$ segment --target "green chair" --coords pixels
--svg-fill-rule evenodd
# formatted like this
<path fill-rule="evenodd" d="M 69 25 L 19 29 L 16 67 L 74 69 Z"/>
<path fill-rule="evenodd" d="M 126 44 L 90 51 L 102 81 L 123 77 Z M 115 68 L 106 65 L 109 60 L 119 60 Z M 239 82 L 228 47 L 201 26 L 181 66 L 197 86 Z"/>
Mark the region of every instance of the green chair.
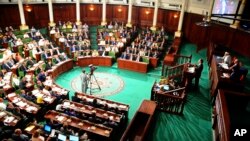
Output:
<path fill-rule="evenodd" d="M 17 40 L 18 38 L 23 39 L 23 35 L 16 35 Z"/>
<path fill-rule="evenodd" d="M 0 52 L 0 59 L 4 58 L 3 57 L 3 52 Z"/>
<path fill-rule="evenodd" d="M 42 70 L 44 70 L 45 72 L 46 64 L 44 62 L 42 65 Z"/>
<path fill-rule="evenodd" d="M 21 46 L 18 46 L 18 51 L 21 56 L 24 57 L 24 52 L 23 54 L 24 48 L 23 50 L 24 46 L 23 45 L 19 45 Z"/>
<path fill-rule="evenodd" d="M 25 44 L 28 43 L 32 41 L 32 38 L 25 38 L 23 40 L 22 38 L 22 42 Z"/>
<path fill-rule="evenodd" d="M 24 71 L 20 70 L 20 68 L 18 68 L 18 74 L 20 78 L 21 76 L 21 78 L 25 76 L 25 75 Z"/>
<path fill-rule="evenodd" d="M 143 62 L 148 63 L 149 63 L 149 58 L 147 57 L 142 57 Z"/>
<path fill-rule="evenodd" d="M 39 68 L 38 67 L 35 71 L 35 75 L 38 75 L 40 73 L 41 69 Z"/>
<path fill-rule="evenodd" d="M 16 35 L 20 35 L 21 34 L 20 30 L 16 30 L 12 32 Z"/>
<path fill-rule="evenodd" d="M 112 51 L 111 52 L 110 50 L 108 55 L 112 57 L 112 59 L 116 59 L 116 53 Z"/>
<path fill-rule="evenodd" d="M 20 30 L 20 34 L 22 34 L 22 35 L 29 31 L 28 29 L 24 30 Z"/>

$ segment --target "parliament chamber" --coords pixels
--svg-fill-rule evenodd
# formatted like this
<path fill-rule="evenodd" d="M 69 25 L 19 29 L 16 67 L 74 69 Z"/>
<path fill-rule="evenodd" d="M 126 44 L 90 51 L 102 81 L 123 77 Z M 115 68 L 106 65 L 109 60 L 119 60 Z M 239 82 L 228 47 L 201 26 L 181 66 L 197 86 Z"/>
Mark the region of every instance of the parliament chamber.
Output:
<path fill-rule="evenodd" d="M 250 50 L 249 17 L 250 2 L 245 0 L 228 0 L 224 1 L 216 0 L 151 0 L 0 0 L 0 7 L 0 140 L 29 141 L 135 141 L 154 141 L 171 140 L 175 141 L 190 140 L 221 141 L 248 140 L 250 135 L 250 125 L 249 121 L 250 109 L 250 76 L 248 72 L 250 68 Z M 237 136 L 238 129 L 245 129 L 244 134 Z M 115 92 L 109 92 L 113 88 Z"/>

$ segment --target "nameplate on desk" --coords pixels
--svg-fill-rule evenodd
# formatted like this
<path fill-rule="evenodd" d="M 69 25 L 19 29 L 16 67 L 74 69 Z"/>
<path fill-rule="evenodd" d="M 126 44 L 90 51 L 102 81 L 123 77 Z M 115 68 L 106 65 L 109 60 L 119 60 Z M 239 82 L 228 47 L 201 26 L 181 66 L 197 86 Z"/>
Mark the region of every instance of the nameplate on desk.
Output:
<path fill-rule="evenodd" d="M 228 64 L 223 63 L 219 63 L 220 66 L 225 69 L 229 69 Z"/>
<path fill-rule="evenodd" d="M 188 70 L 186 70 L 190 73 L 194 73 L 195 71 L 195 67 L 188 67 Z"/>
<path fill-rule="evenodd" d="M 25 127 L 25 131 L 29 132 L 35 128 L 35 127 L 36 126 L 32 125 L 30 126 L 26 128 Z"/>

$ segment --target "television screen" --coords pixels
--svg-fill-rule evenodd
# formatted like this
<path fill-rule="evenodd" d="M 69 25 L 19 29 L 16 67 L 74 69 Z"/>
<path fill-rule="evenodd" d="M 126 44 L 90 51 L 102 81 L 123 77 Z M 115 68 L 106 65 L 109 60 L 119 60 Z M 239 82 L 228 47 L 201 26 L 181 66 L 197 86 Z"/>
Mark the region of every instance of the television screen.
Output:
<path fill-rule="evenodd" d="M 52 129 L 51 130 L 51 126 L 47 125 L 46 123 L 44 126 L 44 131 L 48 133 L 50 133 Z"/>
<path fill-rule="evenodd" d="M 77 136 L 70 135 L 69 140 L 72 141 L 79 141 L 79 137 Z"/>
<path fill-rule="evenodd" d="M 62 134 L 58 134 L 58 140 L 61 141 L 66 141 L 67 136 L 66 138 L 66 136 Z"/>
<path fill-rule="evenodd" d="M 226 15 L 224 16 L 223 14 L 236 14 L 239 3 L 239 0 L 215 0 L 214 2 L 213 11 L 212 9 L 212 14 L 220 14 L 223 16 L 217 15 L 216 17 L 212 16 L 211 19 L 214 20 L 221 22 L 227 23 L 232 25 L 233 21 L 232 19 L 226 19 L 222 17 L 235 18 L 234 16 L 226 16 Z"/>

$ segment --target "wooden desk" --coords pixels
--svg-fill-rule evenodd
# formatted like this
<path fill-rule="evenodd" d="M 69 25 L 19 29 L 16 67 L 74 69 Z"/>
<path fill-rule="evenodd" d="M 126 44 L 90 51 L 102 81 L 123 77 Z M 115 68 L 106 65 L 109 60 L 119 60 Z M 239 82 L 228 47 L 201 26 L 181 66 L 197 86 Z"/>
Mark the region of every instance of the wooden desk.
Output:
<path fill-rule="evenodd" d="M 186 98 L 185 87 L 180 88 L 167 91 L 155 90 L 156 89 L 152 88 L 151 96 L 151 100 L 158 102 L 157 109 L 161 110 L 165 112 L 176 114 L 182 114 L 183 112 L 185 102 Z"/>
<path fill-rule="evenodd" d="M 156 68 L 158 64 L 158 60 L 160 60 L 158 58 L 150 57 L 149 58 L 149 66 L 154 67 L 152 68 Z"/>
<path fill-rule="evenodd" d="M 93 99 L 97 99 L 97 102 L 102 105 L 107 104 L 108 108 L 111 107 L 116 107 L 124 113 L 127 118 L 129 107 L 129 105 L 124 104 L 108 100 L 100 98 L 94 96 L 88 95 L 81 93 L 76 93 L 75 96 L 82 101 L 86 102 L 87 103 L 92 103 L 93 101 Z"/>
<path fill-rule="evenodd" d="M 5 85 L 3 87 L 4 92 L 5 90 L 5 93 L 9 93 L 13 91 L 12 82 L 13 73 L 12 72 L 8 72 L 4 75 L 3 79 L 5 80 Z"/>
<path fill-rule="evenodd" d="M 51 110 L 47 112 L 44 117 L 47 119 L 51 119 L 56 121 L 62 124 L 63 124 L 67 123 L 68 125 L 85 131 L 88 132 L 98 135 L 103 137 L 108 138 L 110 137 L 113 129 L 111 128 L 106 127 L 101 125 L 92 123 L 88 121 L 79 119 L 79 118 L 72 117 L 65 114 L 60 113 L 52 110 Z"/>
<path fill-rule="evenodd" d="M 71 59 L 67 59 L 69 60 L 65 60 L 65 61 L 55 65 L 56 66 L 53 66 L 51 70 L 48 70 L 48 72 L 52 77 L 54 79 L 59 75 L 62 73 L 63 73 L 73 68 L 73 60 Z"/>
<path fill-rule="evenodd" d="M 64 99 L 69 99 L 68 95 L 69 93 L 69 91 L 65 89 L 60 87 L 60 86 L 53 82 L 55 81 L 49 76 L 48 75 L 45 82 L 43 82 L 44 86 L 48 86 L 52 88 L 52 90 L 54 93 L 54 94 L 59 96 L 63 99 L 66 98 Z"/>
<path fill-rule="evenodd" d="M 32 123 L 29 123 L 24 130 L 24 131 L 30 135 L 33 135 L 34 132 L 38 130 L 42 130 L 43 127 L 40 125 Z"/>
<path fill-rule="evenodd" d="M 46 94 L 42 91 L 41 91 L 38 89 L 34 89 L 32 92 L 32 96 L 33 94 L 36 98 L 41 95 L 43 99 L 44 102 L 50 105 L 53 104 L 56 99 L 56 97 Z"/>
<path fill-rule="evenodd" d="M 210 94 L 213 105 L 214 104 L 218 91 L 219 88 L 235 91 L 243 91 L 244 87 L 244 83 L 240 82 L 237 82 L 233 81 L 229 78 L 223 78 L 223 73 L 222 69 L 218 67 L 218 61 L 217 56 L 213 55 L 213 57 L 211 61 L 210 70 Z"/>
<path fill-rule="evenodd" d="M 70 101 L 68 100 L 64 100 L 62 103 L 62 107 L 66 109 L 71 109 L 75 111 L 76 111 L 90 115 L 94 112 L 96 113 L 96 116 L 102 119 L 103 119 L 107 120 L 109 117 L 113 117 L 113 119 L 109 119 L 115 122 L 120 123 L 122 118 L 122 115 L 117 114 L 109 111 L 107 111 L 97 108 L 91 106 L 85 105 L 75 102 Z"/>
<path fill-rule="evenodd" d="M 4 110 L 0 110 L 0 122 L 3 122 L 5 126 L 16 126 L 17 124 L 21 119 L 20 117 L 16 116 L 11 113 Z"/>
<path fill-rule="evenodd" d="M 234 133 L 236 133 L 236 129 L 240 129 L 238 130 L 241 131 L 241 129 L 249 129 L 250 125 L 249 118 L 250 120 L 249 109 L 247 111 L 247 106 L 250 100 L 250 94 L 248 93 L 242 93 L 230 91 L 223 89 L 219 89 L 218 91 L 218 95 L 216 99 L 213 113 L 212 124 L 213 124 L 212 129 L 213 127 L 214 140 L 225 141 L 233 141 L 249 139 L 249 135 L 248 131 L 244 136 L 234 136 Z"/>
<path fill-rule="evenodd" d="M 29 101 L 24 98 L 23 98 L 15 93 L 11 93 L 7 95 L 8 100 L 12 103 L 18 107 L 22 110 L 26 111 L 28 113 L 34 114 L 34 115 L 38 113 L 38 112 L 41 108 L 37 105 L 32 102 Z"/>
<path fill-rule="evenodd" d="M 118 64 L 118 68 L 123 69 L 134 71 L 143 73 L 147 73 L 148 65 L 147 63 L 141 62 L 132 61 L 119 58 L 117 60 Z"/>
<path fill-rule="evenodd" d="M 89 65 L 92 64 L 96 66 L 112 66 L 112 57 L 108 56 L 99 56 L 95 57 L 88 56 L 84 57 L 78 57 L 78 66 L 84 67 Z"/>
<path fill-rule="evenodd" d="M 40 61 L 38 62 L 32 66 L 32 67 L 27 70 L 27 73 L 31 74 L 35 74 L 35 71 L 40 68 L 42 68 L 42 65 L 46 64 L 43 62 L 45 61 Z"/>
<path fill-rule="evenodd" d="M 145 140 L 145 137 L 152 121 L 154 113 L 156 108 L 156 104 L 154 101 L 144 100 L 141 105 L 140 107 L 133 118 L 131 122 L 125 131 L 120 141 L 125 141 L 129 140 L 136 141 L 141 141 Z"/>

